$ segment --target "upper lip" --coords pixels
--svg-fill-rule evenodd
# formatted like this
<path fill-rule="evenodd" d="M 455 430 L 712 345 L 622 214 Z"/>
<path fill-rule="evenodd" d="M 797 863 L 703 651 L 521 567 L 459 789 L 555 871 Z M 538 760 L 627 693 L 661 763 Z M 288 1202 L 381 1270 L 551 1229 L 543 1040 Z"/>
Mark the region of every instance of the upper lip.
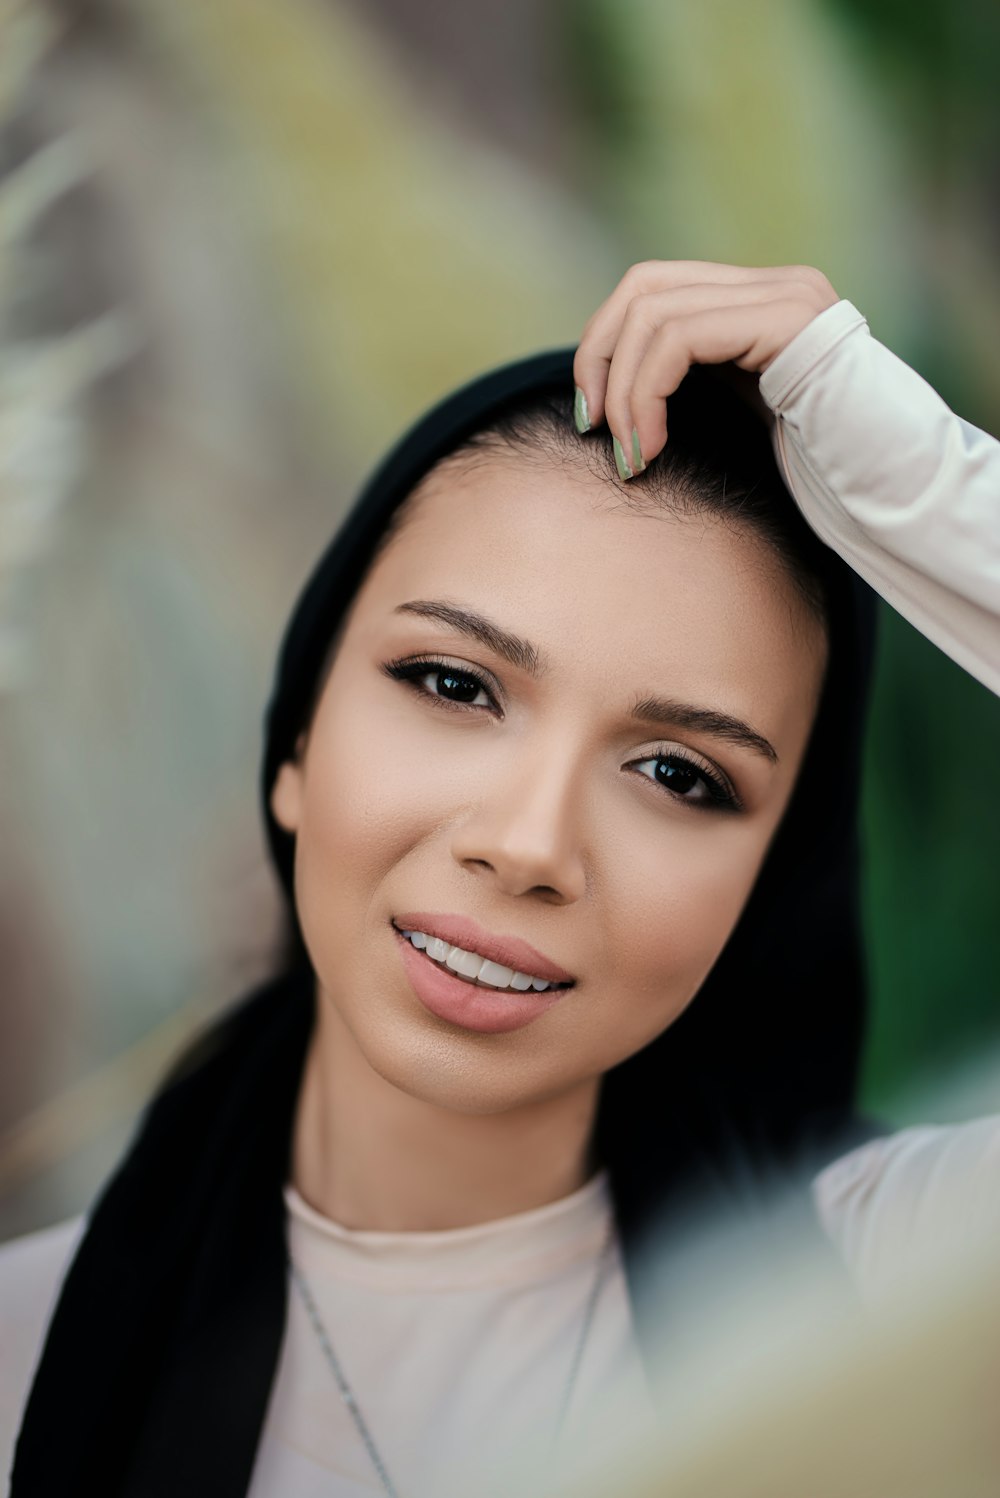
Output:
<path fill-rule="evenodd" d="M 525 941 L 517 937 L 490 933 L 469 916 L 420 912 L 407 912 L 393 917 L 393 923 L 399 930 L 418 931 L 439 938 L 454 946 L 478 953 L 491 960 L 516 971 L 554 983 L 573 983 L 574 977 Z"/>

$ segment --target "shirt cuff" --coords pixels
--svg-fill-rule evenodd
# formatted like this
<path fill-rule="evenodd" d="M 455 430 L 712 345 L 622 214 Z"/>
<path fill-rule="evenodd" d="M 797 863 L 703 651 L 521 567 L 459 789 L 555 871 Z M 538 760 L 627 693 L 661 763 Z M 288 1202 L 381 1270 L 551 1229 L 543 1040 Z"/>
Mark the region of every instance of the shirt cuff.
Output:
<path fill-rule="evenodd" d="M 760 393 L 770 408 L 778 415 L 803 381 L 846 337 L 860 329 L 868 336 L 868 326 L 865 318 L 851 302 L 842 299 L 813 318 L 774 359 L 760 379 Z"/>

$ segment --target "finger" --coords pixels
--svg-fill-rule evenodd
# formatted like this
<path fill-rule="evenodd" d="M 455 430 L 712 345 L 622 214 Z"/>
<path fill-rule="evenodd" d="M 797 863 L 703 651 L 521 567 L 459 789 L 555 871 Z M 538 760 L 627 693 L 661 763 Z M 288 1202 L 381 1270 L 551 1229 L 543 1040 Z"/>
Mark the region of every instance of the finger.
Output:
<path fill-rule="evenodd" d="M 763 282 L 806 285 L 818 296 L 836 299 L 829 282 L 821 272 L 810 266 L 744 267 L 704 261 L 644 261 L 631 266 L 610 295 L 598 308 L 585 325 L 574 362 L 574 378 L 578 388 L 584 392 L 592 427 L 598 425 L 605 415 L 605 395 L 609 365 L 629 304 L 635 297 L 690 286 L 736 287 L 753 282 Z"/>
<path fill-rule="evenodd" d="M 665 261 L 649 260 L 636 263 L 627 270 L 611 294 L 591 316 L 584 328 L 584 334 L 596 328 L 615 304 L 628 302 L 634 296 L 676 289 L 683 286 L 696 285 L 735 286 L 752 281 L 764 281 L 805 285 L 823 296 L 833 290 L 824 274 L 813 267 L 802 265 L 750 267 L 703 261 Z"/>
<path fill-rule="evenodd" d="M 646 464 L 663 449 L 669 424 L 669 399 L 693 364 L 735 363 L 741 369 L 757 372 L 817 313 L 815 307 L 802 296 L 769 303 L 765 319 L 758 304 L 714 307 L 677 318 L 662 326 L 649 343 L 631 382 L 630 411 L 641 455 Z"/>
<path fill-rule="evenodd" d="M 721 286 L 736 284 L 751 277 L 753 273 L 736 266 L 716 266 L 710 262 L 682 261 L 647 261 L 632 265 L 622 277 L 611 294 L 586 322 L 574 360 L 574 379 L 577 389 L 582 392 L 589 427 L 597 427 L 606 416 L 605 398 L 610 364 L 631 302 L 637 297 L 687 286 L 715 284 Z M 710 276 L 712 269 L 721 272 L 718 280 L 713 283 Z"/>
<path fill-rule="evenodd" d="M 735 308 L 750 305 L 761 308 L 781 298 L 783 287 L 775 281 L 755 281 L 725 287 L 709 284 L 683 286 L 667 291 L 637 296 L 629 303 L 608 364 L 607 386 L 604 398 L 604 415 L 612 432 L 629 452 L 633 443 L 634 423 L 631 396 L 635 375 L 659 329 L 675 321 L 725 305 Z M 659 451 L 665 439 L 665 426 L 661 420 L 662 431 L 649 448 L 642 446 L 642 452 L 647 461 Z M 641 465 L 637 457 L 632 469 Z"/>

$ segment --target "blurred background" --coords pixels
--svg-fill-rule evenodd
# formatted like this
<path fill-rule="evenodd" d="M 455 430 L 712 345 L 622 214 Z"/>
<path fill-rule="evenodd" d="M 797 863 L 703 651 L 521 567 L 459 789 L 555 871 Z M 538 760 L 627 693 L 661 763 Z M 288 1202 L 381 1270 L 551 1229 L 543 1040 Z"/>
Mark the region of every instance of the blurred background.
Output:
<path fill-rule="evenodd" d="M 875 334 L 920 370 L 968 420 L 1000 432 L 1000 6 L 976 0 L 370 0 L 0 0 L 0 1239 L 82 1210 L 111 1166 L 156 1078 L 192 1028 L 269 971 L 278 929 L 278 898 L 264 858 L 255 784 L 263 713 L 280 632 L 303 577 L 373 461 L 407 421 L 458 380 L 522 352 L 572 341 L 631 260 L 690 257 L 746 263 L 813 262 L 865 313 Z M 874 999 L 863 1086 L 866 1105 L 898 1124 L 918 1114 L 925 1089 L 986 1057 L 1000 1037 L 1000 703 L 885 610 L 867 764 L 865 896 Z M 1000 1108 L 987 1085 L 955 1093 L 951 1114 Z"/>

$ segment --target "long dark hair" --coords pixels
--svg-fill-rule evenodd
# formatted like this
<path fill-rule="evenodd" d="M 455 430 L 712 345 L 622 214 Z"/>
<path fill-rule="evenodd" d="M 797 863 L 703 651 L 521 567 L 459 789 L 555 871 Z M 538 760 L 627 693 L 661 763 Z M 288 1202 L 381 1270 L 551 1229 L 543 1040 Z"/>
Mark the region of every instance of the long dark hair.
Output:
<path fill-rule="evenodd" d="M 233 1498 L 246 1491 L 278 1355 L 286 1306 L 284 1186 L 296 1097 L 314 1016 L 314 982 L 295 916 L 292 879 L 294 844 L 269 812 L 270 787 L 308 718 L 341 621 L 408 496 L 439 459 L 499 442 L 580 462 L 608 463 L 606 438 L 579 440 L 571 433 L 572 351 L 562 350 L 507 366 L 462 388 L 421 419 L 376 471 L 305 586 L 285 633 L 268 713 L 260 789 L 271 855 L 288 900 L 290 932 L 282 969 L 191 1048 L 153 1099 L 133 1144 L 96 1205 L 53 1316 L 23 1423 L 14 1470 L 13 1498 L 98 1488 L 104 1495 L 177 1494 Z M 608 1073 L 603 1082 L 594 1145 L 608 1171 L 630 1290 L 642 1294 L 642 1249 L 653 1224 L 671 1224 L 691 1198 L 753 1196 L 759 1183 L 826 1158 L 856 1127 L 853 1102 L 865 999 L 858 903 L 857 813 L 864 706 L 871 660 L 873 609 L 869 591 L 807 531 L 780 479 L 764 427 L 723 381 L 696 370 L 672 402 L 668 450 L 621 500 L 719 507 L 766 538 L 826 623 L 830 653 L 819 710 L 795 790 L 743 915 L 694 1003 L 661 1037 Z"/>

